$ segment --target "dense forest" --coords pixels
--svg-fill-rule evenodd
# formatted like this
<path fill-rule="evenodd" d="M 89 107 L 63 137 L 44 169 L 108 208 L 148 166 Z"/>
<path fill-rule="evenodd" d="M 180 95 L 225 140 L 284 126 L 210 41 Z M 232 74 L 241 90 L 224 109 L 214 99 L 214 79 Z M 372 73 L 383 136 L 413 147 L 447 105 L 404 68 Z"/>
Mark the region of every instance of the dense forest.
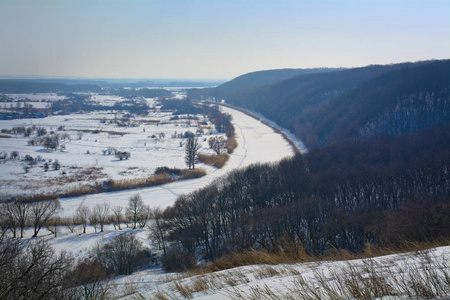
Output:
<path fill-rule="evenodd" d="M 288 158 L 276 164 L 254 165 L 242 170 L 237 170 L 196 192 L 179 198 L 173 206 L 165 210 L 161 217 L 161 226 L 168 234 L 159 238 L 171 241 L 186 253 L 211 261 L 227 254 L 254 249 L 261 249 L 276 252 L 284 249 L 303 248 L 311 255 L 318 255 L 341 249 L 353 252 L 361 251 L 367 244 L 398 249 L 409 243 L 450 238 L 450 124 L 449 116 L 450 60 L 409 64 L 368 67 L 341 71 L 299 76 L 253 92 L 245 93 L 229 101 L 264 113 L 269 117 L 296 130 L 297 135 L 305 139 L 311 148 L 308 153 Z"/>
<path fill-rule="evenodd" d="M 209 260 L 234 252 L 238 252 L 254 248 L 276 251 L 288 244 L 302 246 L 311 254 L 323 253 L 334 248 L 341 248 L 356 252 L 362 250 L 367 241 L 377 245 L 399 247 L 405 242 L 430 240 L 450 236 L 450 207 L 449 203 L 450 187 L 449 173 L 450 161 L 450 126 L 400 137 L 387 137 L 379 140 L 359 141 L 316 149 L 305 155 L 298 155 L 274 165 L 255 165 L 234 172 L 199 191 L 179 198 L 174 206 L 164 212 L 169 239 L 180 243 L 186 251 L 198 254 Z"/>

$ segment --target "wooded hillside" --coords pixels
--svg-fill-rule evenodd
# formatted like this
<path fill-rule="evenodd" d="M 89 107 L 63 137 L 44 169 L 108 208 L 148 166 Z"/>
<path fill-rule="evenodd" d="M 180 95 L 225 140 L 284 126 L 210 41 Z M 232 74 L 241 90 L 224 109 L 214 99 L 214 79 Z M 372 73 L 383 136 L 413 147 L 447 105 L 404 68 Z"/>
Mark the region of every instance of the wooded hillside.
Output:
<path fill-rule="evenodd" d="M 440 61 L 384 66 L 373 66 L 343 71 L 299 76 L 251 92 L 243 93 L 226 101 L 258 111 L 295 131 L 311 148 L 309 153 L 284 160 L 274 165 L 255 165 L 234 172 L 199 191 L 179 198 L 173 207 L 168 208 L 163 214 L 164 226 L 169 234 L 165 239 L 173 241 L 188 253 L 199 255 L 209 260 L 232 253 L 255 249 L 277 252 L 289 249 L 295 253 L 304 249 L 313 256 L 343 249 L 357 253 L 369 244 L 390 249 L 400 249 L 411 243 L 449 239 L 450 235 L 450 117 L 450 60 Z"/>

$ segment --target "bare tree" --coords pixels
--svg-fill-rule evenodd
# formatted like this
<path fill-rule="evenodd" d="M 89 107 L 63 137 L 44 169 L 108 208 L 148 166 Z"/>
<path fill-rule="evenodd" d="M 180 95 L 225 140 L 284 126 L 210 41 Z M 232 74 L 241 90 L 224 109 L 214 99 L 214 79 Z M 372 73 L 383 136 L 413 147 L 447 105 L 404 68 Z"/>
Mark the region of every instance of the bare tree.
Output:
<path fill-rule="evenodd" d="M 188 166 L 189 169 L 194 169 L 196 164 L 198 160 L 198 156 L 201 145 L 198 140 L 197 138 L 190 136 L 190 138 L 189 136 L 185 145 L 185 161 Z"/>
<path fill-rule="evenodd" d="M 17 227 L 18 225 L 13 213 L 12 207 L 12 203 L 6 203 L 4 204 L 0 204 L 1 210 L 0 208 L 1 229 L 2 229 L 1 233 L 3 234 L 7 231 L 9 230 L 13 233 L 13 238 L 16 238 L 17 234 Z"/>
<path fill-rule="evenodd" d="M 123 220 L 123 207 L 119 206 L 114 206 L 111 208 L 112 212 L 112 221 L 115 229 L 117 227 L 120 231 L 121 229 L 121 223 Z"/>
<path fill-rule="evenodd" d="M 34 227 L 34 233 L 33 237 L 36 237 L 42 226 L 54 215 L 61 209 L 61 206 L 59 200 L 55 199 L 54 200 L 40 201 L 31 203 L 30 220 Z"/>
<path fill-rule="evenodd" d="M 92 261 L 86 259 L 78 264 L 71 275 L 73 288 L 68 290 L 72 291 L 67 300 L 74 299 L 72 300 L 85 299 L 85 300 L 92 299 L 110 299 L 111 285 L 106 269 L 96 260 Z"/>
<path fill-rule="evenodd" d="M 2 274 L 0 281 L 0 299 L 63 299 L 64 288 L 66 285 L 67 276 L 70 271 L 73 260 L 67 253 L 63 251 L 58 254 L 44 241 L 38 241 L 25 244 L 16 239 L 1 238 L 0 243 L 0 274 Z"/>
<path fill-rule="evenodd" d="M 128 204 L 126 208 L 126 215 L 129 220 L 133 223 L 133 229 L 136 229 L 136 224 L 138 223 L 140 216 L 143 211 L 144 207 L 144 204 L 142 198 L 139 194 L 135 194 L 129 198 Z"/>
<path fill-rule="evenodd" d="M 20 237 L 23 238 L 24 229 L 29 216 L 30 204 L 20 200 L 16 200 L 2 205 L 2 214 L 6 223 L 4 224 L 8 224 L 8 228 L 12 231 L 14 237 L 16 237 L 16 228 L 19 227 L 20 229 Z"/>
<path fill-rule="evenodd" d="M 100 225 L 100 232 L 103 232 L 104 230 L 104 225 L 107 221 L 109 213 L 110 207 L 110 205 L 106 202 L 102 204 L 96 204 L 93 210 L 93 213 L 91 214 L 95 215 L 97 220 Z"/>
<path fill-rule="evenodd" d="M 59 231 L 59 229 L 58 225 L 61 224 L 62 220 L 60 216 L 54 216 L 56 217 L 52 217 L 49 221 L 48 220 L 45 224 L 47 230 L 54 234 L 55 238 L 56 238 Z"/>
<path fill-rule="evenodd" d="M 69 229 L 71 233 L 75 233 L 75 231 L 77 228 L 78 227 L 76 215 L 74 215 L 70 218 L 71 217 L 67 217 L 62 219 L 62 223 Z"/>
<path fill-rule="evenodd" d="M 91 211 L 89 207 L 85 205 L 82 205 L 78 207 L 76 211 L 76 220 L 81 224 L 83 229 L 83 233 L 86 233 L 86 228 L 89 221 L 90 215 L 91 215 Z"/>
<path fill-rule="evenodd" d="M 9 205 L 8 206 L 12 215 L 20 229 L 20 237 L 23 238 L 24 229 L 28 220 L 30 212 L 30 208 L 31 206 L 30 204 L 20 200 L 15 200 Z"/>
<path fill-rule="evenodd" d="M 144 228 L 151 217 L 151 210 L 149 206 L 147 205 L 143 205 L 142 209 L 138 217 L 138 221 L 139 225 L 140 228 Z"/>
<path fill-rule="evenodd" d="M 55 135 L 48 135 L 43 138 L 43 144 L 46 149 L 55 150 L 56 150 L 59 144 L 59 139 L 60 139 L 58 134 L 53 134 Z"/>
<path fill-rule="evenodd" d="M 152 217 L 154 222 L 153 222 L 148 226 L 150 230 L 149 238 L 152 240 L 157 242 L 160 250 L 163 249 L 164 255 L 168 254 L 166 252 L 167 230 L 165 222 L 163 217 L 163 213 L 160 208 L 155 208 L 151 211 L 151 215 Z"/>
<path fill-rule="evenodd" d="M 97 212 L 93 211 L 92 212 L 89 217 L 89 222 L 94 228 L 96 234 L 97 232 L 98 225 L 99 223 L 98 216 Z"/>
<path fill-rule="evenodd" d="M 227 142 L 225 138 L 221 136 L 219 137 L 213 137 L 208 140 L 208 143 L 211 149 L 212 149 L 217 153 L 215 154 L 219 155 L 226 150 L 227 146 Z"/>

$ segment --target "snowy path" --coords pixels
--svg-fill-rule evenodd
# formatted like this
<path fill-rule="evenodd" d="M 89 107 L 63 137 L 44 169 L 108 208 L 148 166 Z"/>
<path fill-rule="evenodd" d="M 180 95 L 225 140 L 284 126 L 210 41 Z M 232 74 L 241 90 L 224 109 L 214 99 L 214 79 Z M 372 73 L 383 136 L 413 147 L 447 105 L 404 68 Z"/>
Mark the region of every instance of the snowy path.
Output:
<path fill-rule="evenodd" d="M 239 111 L 230 108 L 222 107 L 223 111 L 232 115 L 234 125 L 236 129 L 236 138 L 238 146 L 230 157 L 227 163 L 222 169 L 218 169 L 201 178 L 181 181 L 160 186 L 121 191 L 96 194 L 84 196 L 60 199 L 63 209 L 62 216 L 72 216 L 76 209 L 82 204 L 84 204 L 91 207 L 98 203 L 108 203 L 112 206 L 126 206 L 129 196 L 138 193 L 142 196 L 145 203 L 153 207 L 165 208 L 173 204 L 178 196 L 184 194 L 188 193 L 205 186 L 210 183 L 215 179 L 234 169 L 244 167 L 257 162 L 274 162 L 292 154 L 291 146 L 284 140 L 281 135 L 276 133 L 269 127 Z"/>

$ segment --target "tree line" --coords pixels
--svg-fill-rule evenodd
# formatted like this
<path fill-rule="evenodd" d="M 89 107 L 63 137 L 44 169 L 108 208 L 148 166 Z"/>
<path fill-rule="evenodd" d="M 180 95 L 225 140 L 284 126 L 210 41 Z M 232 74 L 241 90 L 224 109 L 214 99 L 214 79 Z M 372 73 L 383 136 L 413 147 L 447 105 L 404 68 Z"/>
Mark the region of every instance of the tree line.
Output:
<path fill-rule="evenodd" d="M 99 203 L 91 208 L 85 205 L 79 206 L 72 217 L 63 219 L 59 215 L 62 209 L 58 199 L 39 201 L 26 201 L 21 199 L 17 199 L 0 204 L 0 224 L 5 232 L 9 232 L 13 238 L 23 238 L 25 229 L 31 227 L 34 229 L 32 237 L 36 237 L 42 228 L 46 228 L 56 236 L 58 231 L 58 226 L 67 226 L 73 234 L 76 226 L 80 226 L 82 233 L 86 233 L 87 226 L 91 225 L 95 231 L 103 232 L 105 224 L 113 224 L 115 229 L 122 230 L 121 225 L 123 224 L 134 229 L 145 227 L 148 221 L 152 216 L 152 211 L 149 206 L 144 204 L 142 197 L 138 193 L 129 198 L 126 208 L 119 206 L 112 206 L 107 203 Z"/>

